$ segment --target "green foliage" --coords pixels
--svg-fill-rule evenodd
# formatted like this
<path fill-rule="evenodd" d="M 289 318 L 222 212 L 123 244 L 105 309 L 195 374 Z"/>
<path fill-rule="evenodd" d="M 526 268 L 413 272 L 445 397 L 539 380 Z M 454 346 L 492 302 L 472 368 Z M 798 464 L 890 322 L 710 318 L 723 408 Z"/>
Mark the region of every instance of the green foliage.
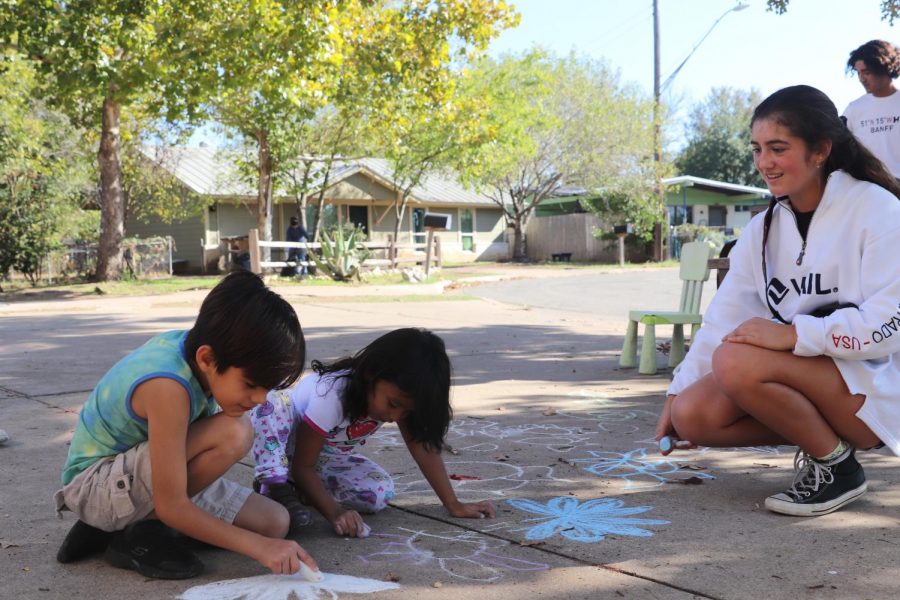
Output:
<path fill-rule="evenodd" d="M 699 241 L 707 243 L 717 254 L 728 240 L 722 230 L 709 227 L 708 226 L 687 223 L 676 226 L 674 233 L 675 237 L 684 244 L 694 241 Z M 735 229 L 733 237 L 740 237 L 740 229 Z"/>
<path fill-rule="evenodd" d="M 515 230 L 514 257 L 523 259 L 525 252 L 523 232 L 536 207 L 563 185 L 579 186 L 591 191 L 601 189 L 607 194 L 625 199 L 640 231 L 650 231 L 661 214 L 652 190 L 653 173 L 652 102 L 631 85 L 621 84 L 619 75 L 605 64 L 572 54 L 562 59 L 537 48 L 526 53 L 481 61 L 475 71 L 475 89 L 490 102 L 484 120 L 494 140 L 471 158 L 464 171 L 465 179 L 483 190 L 504 210 L 507 224 Z"/>
<path fill-rule="evenodd" d="M 764 187 L 764 183 L 756 170 L 750 150 L 750 122 L 753 110 L 763 99 L 757 90 L 737 90 L 727 87 L 719 87 L 713 89 L 704 101 L 694 107 L 689 118 L 687 144 L 676 159 L 675 165 L 679 173 L 732 183 Z"/>
<path fill-rule="evenodd" d="M 882 20 L 888 20 L 889 24 L 893 25 L 895 20 L 900 19 L 900 0 L 881 0 L 881 8 Z M 779 15 L 783 14 L 787 11 L 788 5 L 790 0 L 767 0 L 767 10 L 771 11 Z"/>
<path fill-rule="evenodd" d="M 314 251 L 309 254 L 317 266 L 317 270 L 337 281 L 348 281 L 354 278 L 360 280 L 359 269 L 370 254 L 368 249 L 360 245 L 365 239 L 364 232 L 352 225 L 346 225 L 332 230 L 330 234 L 323 230 L 321 234 L 321 256 L 317 256 Z"/>
<path fill-rule="evenodd" d="M 60 243 L 61 238 L 77 230 L 83 214 L 80 204 L 88 187 L 92 173 L 87 152 L 80 145 L 82 136 L 61 113 L 52 109 L 40 98 L 44 92 L 43 83 L 32 62 L 10 53 L 4 53 L 3 69 L 0 73 L 0 275 L 6 275 L 10 269 L 20 270 L 33 284 L 40 273 L 43 257 Z"/>

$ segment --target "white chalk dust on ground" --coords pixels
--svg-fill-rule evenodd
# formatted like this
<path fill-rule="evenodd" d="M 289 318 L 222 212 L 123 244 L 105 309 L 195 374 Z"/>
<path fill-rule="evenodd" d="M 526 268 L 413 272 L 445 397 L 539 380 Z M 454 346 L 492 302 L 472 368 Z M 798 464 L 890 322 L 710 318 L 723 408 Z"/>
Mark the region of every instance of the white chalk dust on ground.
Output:
<path fill-rule="evenodd" d="M 290 600 L 295 597 L 299 600 L 307 600 L 334 599 L 338 598 L 337 593 L 364 594 L 400 588 L 396 583 L 336 574 L 323 573 L 324 579 L 318 582 L 308 582 L 299 573 L 294 575 L 268 575 L 221 581 L 191 588 L 179 596 L 179 600 Z"/>

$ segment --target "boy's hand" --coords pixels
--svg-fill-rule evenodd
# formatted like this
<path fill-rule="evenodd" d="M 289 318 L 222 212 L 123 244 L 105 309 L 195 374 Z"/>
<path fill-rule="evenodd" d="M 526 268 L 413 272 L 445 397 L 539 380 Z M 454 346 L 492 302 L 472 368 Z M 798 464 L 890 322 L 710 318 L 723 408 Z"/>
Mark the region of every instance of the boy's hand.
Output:
<path fill-rule="evenodd" d="M 271 570 L 272 574 L 293 574 L 299 571 L 301 561 L 315 571 L 319 568 L 312 557 L 295 541 L 271 538 L 264 538 L 265 542 L 257 559 L 261 564 Z"/>
<path fill-rule="evenodd" d="M 493 518 L 495 515 L 495 508 L 492 503 L 488 501 L 484 501 L 472 503 L 458 502 L 451 504 L 446 507 L 451 516 L 459 518 Z"/>
<path fill-rule="evenodd" d="M 353 510 L 347 510 L 338 513 L 332 522 L 335 532 L 339 535 L 353 537 L 365 537 L 367 528 L 362 518 L 358 512 Z"/>

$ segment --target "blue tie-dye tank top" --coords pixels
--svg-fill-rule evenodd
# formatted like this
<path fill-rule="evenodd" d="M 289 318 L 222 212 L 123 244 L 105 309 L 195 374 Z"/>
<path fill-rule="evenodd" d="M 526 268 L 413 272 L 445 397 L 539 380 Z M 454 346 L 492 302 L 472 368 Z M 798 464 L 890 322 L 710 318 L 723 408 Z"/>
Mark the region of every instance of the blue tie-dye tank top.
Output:
<path fill-rule="evenodd" d="M 167 378 L 175 380 L 184 387 L 190 398 L 190 422 L 215 413 L 217 409 L 214 399 L 208 397 L 193 374 L 184 354 L 184 342 L 188 331 L 180 330 L 157 335 L 114 365 L 99 382 L 82 408 L 62 475 L 63 485 L 67 484 L 79 473 L 101 458 L 119 454 L 148 439 L 147 421 L 133 412 L 131 402 L 132 393 L 140 383 L 152 378 Z"/>

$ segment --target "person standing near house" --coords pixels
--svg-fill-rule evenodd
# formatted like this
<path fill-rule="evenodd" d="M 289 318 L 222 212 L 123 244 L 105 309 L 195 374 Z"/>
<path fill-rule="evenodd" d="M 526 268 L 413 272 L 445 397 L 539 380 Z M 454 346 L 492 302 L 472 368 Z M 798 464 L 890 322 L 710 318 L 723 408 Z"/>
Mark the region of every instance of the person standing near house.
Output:
<path fill-rule="evenodd" d="M 891 43 L 881 40 L 872 40 L 852 51 L 847 62 L 847 71 L 855 72 L 867 93 L 849 104 L 844 112 L 847 126 L 867 149 L 882 161 L 895 178 L 900 178 L 900 96 L 893 82 L 900 74 L 900 51 Z"/>
<path fill-rule="evenodd" d="M 298 217 L 292 216 L 290 219 L 290 224 L 286 231 L 286 241 L 291 242 L 307 242 L 309 238 L 308 233 L 304 227 L 300 225 Z M 290 248 L 287 260 L 289 261 L 306 262 L 307 258 L 307 253 L 305 249 L 297 248 Z M 295 268 L 295 273 L 301 277 L 305 277 L 308 271 L 306 266 L 298 264 Z"/>

